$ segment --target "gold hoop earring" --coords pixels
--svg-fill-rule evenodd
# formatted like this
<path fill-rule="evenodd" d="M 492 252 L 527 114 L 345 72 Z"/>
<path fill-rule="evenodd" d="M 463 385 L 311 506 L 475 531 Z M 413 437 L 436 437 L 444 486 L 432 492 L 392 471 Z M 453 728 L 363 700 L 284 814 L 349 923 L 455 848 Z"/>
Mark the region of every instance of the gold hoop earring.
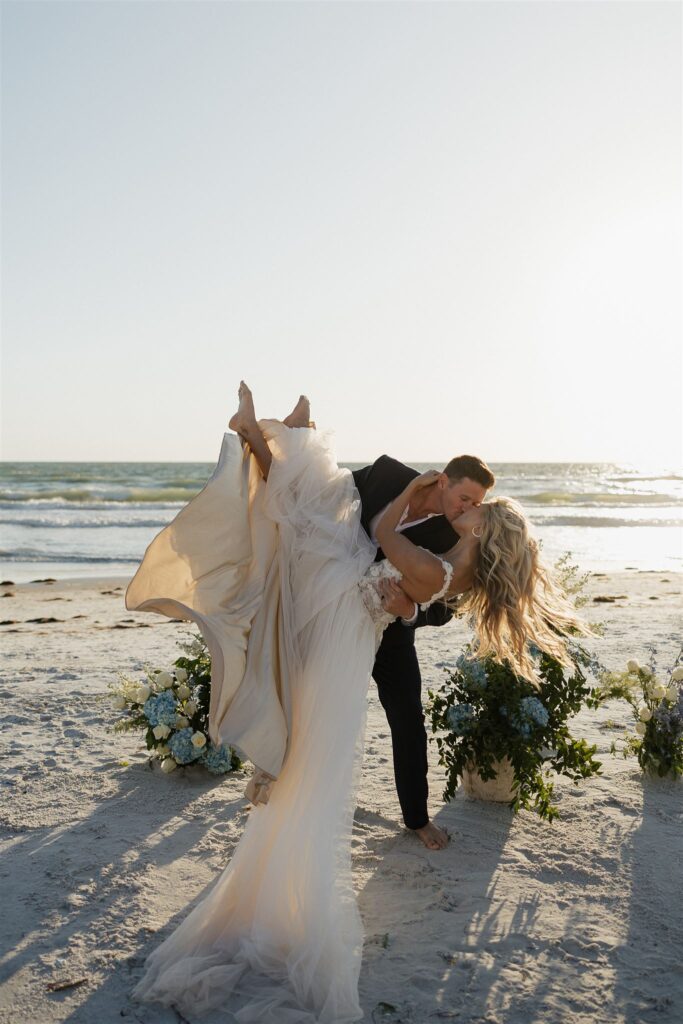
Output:
<path fill-rule="evenodd" d="M 477 528 L 472 528 L 472 534 L 477 538 L 481 538 L 482 534 L 482 530 L 480 526 L 479 531 L 480 532 L 477 532 Z"/>

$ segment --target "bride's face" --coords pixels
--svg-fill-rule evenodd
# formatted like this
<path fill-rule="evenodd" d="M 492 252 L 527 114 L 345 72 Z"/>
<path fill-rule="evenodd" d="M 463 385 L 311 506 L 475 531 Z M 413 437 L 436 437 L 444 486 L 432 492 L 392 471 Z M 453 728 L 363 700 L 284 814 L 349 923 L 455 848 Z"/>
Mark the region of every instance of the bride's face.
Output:
<path fill-rule="evenodd" d="M 484 521 L 484 509 L 480 506 L 469 508 L 466 512 L 455 518 L 450 521 L 452 527 L 459 536 L 463 536 L 470 533 L 475 528 L 478 534 Z"/>

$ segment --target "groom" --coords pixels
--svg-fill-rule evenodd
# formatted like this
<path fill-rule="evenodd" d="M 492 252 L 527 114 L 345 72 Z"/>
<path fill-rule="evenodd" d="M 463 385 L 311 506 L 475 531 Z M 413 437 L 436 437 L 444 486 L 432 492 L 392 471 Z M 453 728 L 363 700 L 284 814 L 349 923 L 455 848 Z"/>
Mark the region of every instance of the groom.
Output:
<path fill-rule="evenodd" d="M 386 610 L 399 617 L 384 632 L 372 672 L 391 730 L 396 787 L 406 827 L 415 831 L 430 850 L 443 849 L 449 841 L 446 833 L 429 820 L 427 808 L 428 784 L 427 736 L 421 700 L 421 676 L 414 644 L 415 629 L 424 625 L 441 626 L 451 619 L 453 612 L 439 601 L 422 612 L 395 583 L 386 580 L 383 585 L 383 603 Z M 409 505 L 406 518 L 398 528 L 411 542 L 441 555 L 451 548 L 459 539 L 449 522 L 481 502 L 496 480 L 486 464 L 474 456 L 462 455 L 450 461 L 434 484 L 417 492 Z M 375 528 L 383 512 L 419 472 L 383 454 L 374 464 L 352 472 L 361 500 L 361 523 L 371 539 L 376 541 Z M 380 548 L 375 560 L 385 557 Z"/>

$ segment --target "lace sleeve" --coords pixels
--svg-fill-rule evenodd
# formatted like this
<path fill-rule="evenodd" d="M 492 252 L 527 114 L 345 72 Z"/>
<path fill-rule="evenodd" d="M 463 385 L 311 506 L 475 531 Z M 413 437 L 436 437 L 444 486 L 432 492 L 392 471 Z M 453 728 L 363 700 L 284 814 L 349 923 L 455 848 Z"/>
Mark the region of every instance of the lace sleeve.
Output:
<path fill-rule="evenodd" d="M 445 559 L 439 558 L 444 569 L 444 583 L 441 589 L 436 593 L 427 601 L 420 604 L 420 608 L 423 612 L 433 603 L 445 596 L 450 586 L 453 574 L 453 567 L 450 562 L 446 561 Z"/>

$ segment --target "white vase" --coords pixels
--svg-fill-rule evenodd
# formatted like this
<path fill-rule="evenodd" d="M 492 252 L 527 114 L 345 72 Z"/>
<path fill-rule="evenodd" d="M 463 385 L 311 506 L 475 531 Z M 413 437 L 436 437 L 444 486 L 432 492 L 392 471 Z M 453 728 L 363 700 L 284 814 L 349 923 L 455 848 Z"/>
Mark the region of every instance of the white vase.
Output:
<path fill-rule="evenodd" d="M 475 764 L 471 761 L 464 769 L 462 775 L 462 784 L 465 792 L 470 798 L 488 801 L 509 803 L 514 797 L 513 782 L 513 765 L 507 757 L 502 760 L 493 762 L 493 769 L 497 772 L 496 779 L 484 780 L 479 775 Z"/>

